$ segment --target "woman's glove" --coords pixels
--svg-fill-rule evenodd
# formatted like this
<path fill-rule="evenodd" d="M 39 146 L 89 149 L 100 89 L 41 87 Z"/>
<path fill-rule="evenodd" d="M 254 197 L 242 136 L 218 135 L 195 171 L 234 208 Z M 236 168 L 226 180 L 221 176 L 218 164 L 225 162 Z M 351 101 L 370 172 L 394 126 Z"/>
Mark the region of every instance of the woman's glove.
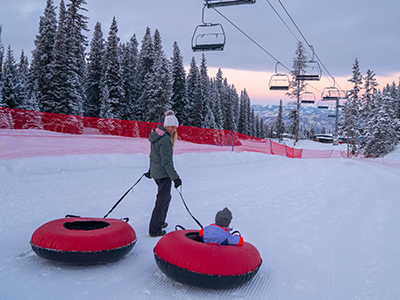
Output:
<path fill-rule="evenodd" d="M 174 187 L 177 188 L 182 185 L 182 181 L 178 176 L 178 178 L 174 180 Z"/>

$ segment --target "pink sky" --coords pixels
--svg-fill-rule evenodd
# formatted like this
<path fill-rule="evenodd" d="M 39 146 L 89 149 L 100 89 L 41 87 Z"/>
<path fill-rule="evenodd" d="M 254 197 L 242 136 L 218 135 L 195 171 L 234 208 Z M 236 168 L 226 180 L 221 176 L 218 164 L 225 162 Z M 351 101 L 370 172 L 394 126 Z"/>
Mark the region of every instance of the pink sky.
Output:
<path fill-rule="evenodd" d="M 270 91 L 268 86 L 270 78 L 273 74 L 272 72 L 252 71 L 244 70 L 226 69 L 222 69 L 223 76 L 227 78 L 229 84 L 234 84 L 240 96 L 241 90 L 246 89 L 250 97 L 252 104 L 274 104 L 278 105 L 281 98 L 284 104 L 292 99 L 285 95 L 285 91 Z M 309 81 L 310 87 L 306 90 L 314 93 L 317 101 L 320 97 L 323 90 L 326 87 L 332 86 L 333 82 L 328 80 L 326 77 L 322 77 L 320 81 Z M 389 76 L 375 76 L 379 84 L 378 88 L 382 89 L 387 83 L 392 84 L 393 80 L 397 84 L 399 83 L 400 73 L 396 73 Z M 351 89 L 352 84 L 347 80 L 352 77 L 350 73 L 347 77 L 335 77 L 336 86 L 346 90 Z M 210 77 L 214 77 L 218 69 L 210 67 L 208 71 Z"/>

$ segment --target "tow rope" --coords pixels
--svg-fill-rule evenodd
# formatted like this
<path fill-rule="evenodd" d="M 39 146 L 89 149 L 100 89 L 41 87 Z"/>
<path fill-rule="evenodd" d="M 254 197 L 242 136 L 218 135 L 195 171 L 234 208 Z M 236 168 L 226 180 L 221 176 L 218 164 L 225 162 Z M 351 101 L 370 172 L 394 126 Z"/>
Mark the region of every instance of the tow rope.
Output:
<path fill-rule="evenodd" d="M 203 227 L 201 223 L 196 219 L 190 211 L 183 197 L 182 192 L 182 184 L 181 187 L 181 191 L 177 190 L 179 189 L 177 187 L 176 189 L 182 200 L 185 207 L 189 214 L 200 227 L 202 230 L 203 228 Z"/>
<path fill-rule="evenodd" d="M 118 205 L 131 190 L 139 183 L 145 174 L 143 174 L 132 187 L 129 188 L 125 193 L 115 204 L 111 209 L 103 218 L 106 218 Z"/>

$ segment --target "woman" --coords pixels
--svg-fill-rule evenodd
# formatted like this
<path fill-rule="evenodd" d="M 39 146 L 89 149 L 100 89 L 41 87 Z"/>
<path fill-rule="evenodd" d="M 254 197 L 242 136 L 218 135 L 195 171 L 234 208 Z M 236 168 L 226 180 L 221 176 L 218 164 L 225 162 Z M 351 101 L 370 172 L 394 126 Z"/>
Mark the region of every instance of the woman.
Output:
<path fill-rule="evenodd" d="M 176 189 L 182 184 L 182 182 L 174 167 L 173 160 L 173 147 L 177 137 L 177 130 L 179 123 L 173 111 L 170 110 L 166 112 L 163 126 L 158 125 L 156 129 L 149 134 L 149 141 L 151 142 L 150 163 L 150 171 L 144 175 L 149 178 L 153 178 L 158 186 L 158 191 L 154 208 L 152 214 L 149 227 L 149 236 L 154 237 L 162 236 L 167 232 L 162 229 L 167 227 L 167 223 L 165 221 L 171 198 L 171 190 L 172 180 Z"/>

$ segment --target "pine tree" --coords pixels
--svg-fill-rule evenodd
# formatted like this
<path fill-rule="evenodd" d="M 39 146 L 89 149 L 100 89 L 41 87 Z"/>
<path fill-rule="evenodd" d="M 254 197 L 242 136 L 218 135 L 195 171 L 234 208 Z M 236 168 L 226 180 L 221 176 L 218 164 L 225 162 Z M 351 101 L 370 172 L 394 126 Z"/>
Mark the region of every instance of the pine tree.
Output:
<path fill-rule="evenodd" d="M 285 129 L 283 118 L 283 107 L 282 100 L 280 100 L 280 103 L 278 113 L 277 120 L 275 124 L 276 137 L 278 138 L 280 144 L 282 142 Z"/>
<path fill-rule="evenodd" d="M 203 53 L 201 62 L 200 67 L 200 86 L 202 95 L 203 109 L 202 116 L 203 114 L 203 120 L 202 127 L 209 128 L 216 128 L 215 120 L 212 108 L 211 87 L 210 79 L 208 75 L 208 71 L 206 59 L 204 53 Z"/>
<path fill-rule="evenodd" d="M 71 115 L 83 115 L 83 105 L 85 102 L 85 76 L 86 72 L 85 53 L 85 48 L 87 45 L 87 39 L 83 32 L 88 31 L 87 24 L 88 17 L 81 13 L 88 10 L 82 6 L 87 4 L 85 0 L 70 0 L 70 2 L 67 6 L 67 20 L 66 22 L 68 29 L 66 37 L 66 47 L 68 55 L 67 58 L 68 63 L 65 71 L 67 75 L 68 85 L 66 90 L 67 94 L 66 98 L 61 99 L 60 112 Z"/>
<path fill-rule="evenodd" d="M 154 63 L 154 47 L 150 29 L 148 26 L 141 44 L 141 48 L 139 53 L 138 64 L 137 80 L 138 84 L 136 92 L 137 92 L 135 105 L 134 109 L 135 113 L 135 120 L 144 120 L 145 112 L 144 103 L 145 99 L 143 94 L 146 87 L 145 79 L 151 75 L 148 75 L 152 72 Z"/>
<path fill-rule="evenodd" d="M 394 116 L 394 112 L 392 109 L 392 97 L 378 93 L 374 93 L 370 99 L 369 107 L 370 107 L 369 117 L 366 124 L 363 148 L 364 155 L 377 157 L 385 155 L 394 150 L 398 142 L 398 137 L 396 132 L 396 128 L 398 125 L 398 120 Z"/>
<path fill-rule="evenodd" d="M 256 117 L 254 110 L 254 108 L 251 108 L 250 111 L 250 134 L 248 135 L 256 137 L 257 135 Z"/>
<path fill-rule="evenodd" d="M 288 95 L 296 100 L 296 109 L 291 112 L 289 116 L 293 123 L 290 126 L 291 132 L 294 136 L 295 140 L 295 144 L 299 139 L 299 133 L 300 111 L 300 96 L 301 92 L 305 90 L 306 83 L 302 80 L 297 80 L 297 76 L 304 73 L 306 66 L 307 56 L 302 42 L 298 42 L 297 48 L 295 52 L 296 56 L 293 61 L 293 69 L 291 72 L 293 79 L 290 83 L 289 88 L 293 89 Z"/>
<path fill-rule="evenodd" d="M 372 109 L 371 107 L 372 103 L 372 100 L 377 91 L 377 89 L 378 83 L 376 82 L 375 75 L 369 68 L 366 75 L 364 78 L 364 88 L 365 92 L 363 94 L 361 98 L 361 105 L 360 110 L 361 108 L 360 123 L 361 121 L 360 129 L 363 130 L 370 117 L 370 113 Z"/>
<path fill-rule="evenodd" d="M 172 92 L 171 101 L 172 109 L 179 118 L 180 123 L 183 125 L 189 125 L 190 121 L 188 111 L 188 103 L 186 85 L 186 74 L 183 63 L 183 58 L 177 42 L 174 42 L 173 47 L 172 68 Z"/>
<path fill-rule="evenodd" d="M 237 131 L 238 129 L 239 116 L 240 104 L 239 96 L 235 86 L 234 85 L 230 85 L 229 87 L 229 91 L 230 101 L 229 101 L 231 108 L 232 121 L 231 124 L 232 128 L 231 130 Z"/>
<path fill-rule="evenodd" d="M 122 64 L 121 62 L 123 80 L 124 98 L 124 102 L 126 105 L 126 110 L 122 116 L 123 119 L 130 120 L 135 118 L 134 106 L 136 101 L 135 97 L 137 96 L 136 90 L 138 85 L 137 80 L 137 74 L 138 52 L 138 43 L 134 34 L 126 44 L 122 45 Z"/>
<path fill-rule="evenodd" d="M 90 51 L 88 55 L 87 68 L 86 94 L 85 115 L 91 117 L 100 117 L 101 95 L 101 82 L 104 75 L 104 65 L 103 61 L 105 53 L 105 43 L 101 26 L 100 22 L 97 22 L 94 29 L 93 37 L 90 44 Z"/>
<path fill-rule="evenodd" d="M 107 40 L 106 50 L 104 62 L 105 73 L 104 74 L 102 90 L 102 98 L 100 114 L 101 118 L 116 119 L 120 119 L 123 112 L 120 105 L 123 103 L 124 96 L 121 65 L 121 58 L 119 46 L 119 37 L 117 36 L 118 30 L 117 22 L 114 15 Z"/>
<path fill-rule="evenodd" d="M 217 98 L 219 102 L 217 107 L 222 111 L 218 117 L 217 123 L 220 127 L 219 128 L 223 129 L 228 130 L 232 127 L 230 122 L 232 117 L 230 104 L 229 99 L 228 84 L 223 75 L 221 68 L 219 68 L 216 75 L 214 79 L 215 91 L 217 94 Z"/>
<path fill-rule="evenodd" d="M 16 62 L 14 56 L 11 46 L 8 46 L 4 63 L 3 72 L 4 79 L 3 82 L 2 90 L 1 90 L 4 107 L 11 108 L 18 108 L 21 106 L 23 99 L 17 68 Z"/>
<path fill-rule="evenodd" d="M 17 67 L 17 73 L 18 79 L 20 86 L 21 100 L 19 105 L 17 108 L 21 109 L 25 109 L 32 110 L 31 107 L 27 108 L 27 106 L 32 106 L 29 104 L 31 104 L 28 98 L 28 82 L 29 66 L 28 59 L 25 55 L 23 49 L 21 52 L 19 64 L 18 62 Z"/>
<path fill-rule="evenodd" d="M 240 101 L 240 111 L 238 128 L 238 132 L 246 135 L 250 135 L 252 131 L 251 126 L 252 126 L 251 119 L 251 108 L 250 99 L 247 93 L 246 89 L 245 89 L 241 92 Z"/>
<path fill-rule="evenodd" d="M 360 135 L 360 110 L 361 104 L 359 94 L 361 90 L 362 80 L 362 76 L 360 72 L 358 59 L 356 57 L 353 67 L 353 73 L 352 77 L 348 81 L 353 83 L 353 87 L 348 93 L 347 101 L 345 103 L 342 111 L 343 119 L 342 125 L 340 129 L 340 134 L 348 138 L 347 144 L 348 143 L 349 150 L 353 155 L 358 151 L 357 149 L 358 139 Z"/>
<path fill-rule="evenodd" d="M 266 127 L 264 123 L 264 121 L 262 117 L 259 117 L 259 134 L 260 132 L 259 138 L 265 139 L 266 137 Z"/>
<path fill-rule="evenodd" d="M 59 8 L 59 14 L 58 23 L 53 52 L 54 60 L 52 66 L 51 81 L 52 85 L 49 94 L 51 94 L 52 99 L 51 104 L 51 112 L 56 113 L 68 113 L 69 92 L 69 72 L 68 57 L 69 55 L 67 45 L 68 26 L 67 21 L 67 14 L 64 2 L 65 1 L 61 0 Z"/>
<path fill-rule="evenodd" d="M 57 24 L 55 8 L 52 0 L 48 0 L 44 11 L 44 15 L 40 17 L 39 28 L 39 32 L 34 41 L 35 47 L 32 53 L 32 58 L 31 73 L 30 77 L 32 90 L 33 97 L 37 99 L 40 110 L 44 112 L 54 112 L 55 104 L 53 84 L 52 80 L 54 76 L 53 72 L 54 56 L 54 48 L 57 28 Z"/>
<path fill-rule="evenodd" d="M 212 111 L 214 116 L 215 124 L 215 129 L 223 129 L 223 118 L 222 105 L 221 96 L 219 92 L 218 86 L 216 78 L 213 78 L 211 81 L 210 92 L 211 90 L 210 98 L 212 102 Z"/>
<path fill-rule="evenodd" d="M 232 87 L 228 84 L 227 78 L 224 78 L 223 84 L 222 85 L 221 98 L 224 123 L 223 129 L 226 130 L 233 130 L 235 129 L 234 118 L 234 111 L 235 107 L 234 98 Z"/>
<path fill-rule="evenodd" d="M 202 108 L 202 101 L 201 80 L 200 73 L 198 68 L 194 57 L 192 57 L 188 74 L 187 79 L 187 85 L 188 109 L 190 120 L 189 126 L 201 127 L 203 118 L 202 113 L 203 109 Z"/>
<path fill-rule="evenodd" d="M 172 83 L 170 62 L 166 58 L 164 51 L 163 52 L 161 37 L 159 32 L 156 28 L 153 39 L 154 51 L 154 61 L 153 65 L 145 79 L 146 84 L 143 93 L 144 94 L 142 105 L 146 108 L 145 121 L 155 122 L 163 120 L 165 111 L 171 107 L 171 102 L 170 102 L 172 87 Z"/>
<path fill-rule="evenodd" d="M 3 84 L 3 66 L 4 48 L 2 42 L 2 37 L 1 39 L 2 33 L 2 25 L 0 25 L 0 91 L 2 90 Z M 2 96 L 0 92 L 0 107 L 4 106 L 2 99 Z"/>

